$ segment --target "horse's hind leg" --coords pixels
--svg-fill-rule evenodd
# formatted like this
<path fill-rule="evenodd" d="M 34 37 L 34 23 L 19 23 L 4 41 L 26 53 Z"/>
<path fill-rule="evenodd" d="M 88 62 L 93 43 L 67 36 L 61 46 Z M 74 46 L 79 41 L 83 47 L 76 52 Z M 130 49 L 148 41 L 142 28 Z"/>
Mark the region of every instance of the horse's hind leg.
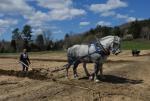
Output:
<path fill-rule="evenodd" d="M 66 67 L 66 77 L 67 79 L 69 75 L 68 71 L 71 65 L 69 62 L 68 65 Z"/>
<path fill-rule="evenodd" d="M 84 70 L 87 77 L 88 76 L 89 78 L 90 75 L 86 67 L 86 63 L 84 61 L 83 66 Z"/>
<path fill-rule="evenodd" d="M 79 64 L 79 62 L 75 62 L 73 68 L 74 78 L 77 79 L 78 78 L 77 69 L 77 68 Z"/>

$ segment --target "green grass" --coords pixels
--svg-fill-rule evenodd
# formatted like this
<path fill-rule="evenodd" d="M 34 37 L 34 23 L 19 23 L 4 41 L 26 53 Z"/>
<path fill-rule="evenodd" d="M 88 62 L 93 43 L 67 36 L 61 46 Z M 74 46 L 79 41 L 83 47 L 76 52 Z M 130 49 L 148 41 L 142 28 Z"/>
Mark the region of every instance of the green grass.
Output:
<path fill-rule="evenodd" d="M 150 49 L 150 41 L 140 40 L 134 40 L 130 41 L 123 41 L 121 46 L 123 50 L 129 50 L 133 49 L 146 50 Z M 33 55 L 38 55 L 41 54 L 39 55 L 44 54 L 59 54 L 57 55 L 62 54 L 66 54 L 66 51 L 62 50 L 58 51 L 49 51 L 35 52 L 29 52 L 29 54 L 35 56 Z M 9 55 L 17 56 L 21 53 L 0 53 L 0 56 L 5 56 L 3 55 L 8 56 L 6 55 L 10 56 Z"/>
<path fill-rule="evenodd" d="M 8 56 L 12 55 L 15 56 L 19 55 L 19 53 L 0 53 L 0 56 Z"/>
<path fill-rule="evenodd" d="M 122 47 L 121 45 L 122 49 L 129 50 L 133 49 L 146 50 L 150 49 L 150 41 L 140 40 L 135 40 L 131 41 L 123 41 L 122 43 Z"/>

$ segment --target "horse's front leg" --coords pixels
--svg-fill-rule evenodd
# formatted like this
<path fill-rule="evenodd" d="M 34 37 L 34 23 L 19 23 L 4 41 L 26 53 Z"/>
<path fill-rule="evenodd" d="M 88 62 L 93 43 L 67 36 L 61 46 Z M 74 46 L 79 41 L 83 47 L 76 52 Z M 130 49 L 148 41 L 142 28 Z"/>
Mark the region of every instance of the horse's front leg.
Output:
<path fill-rule="evenodd" d="M 101 62 L 99 66 L 100 70 L 100 76 L 103 76 L 103 66 L 102 68 L 103 64 Z"/>
<path fill-rule="evenodd" d="M 100 65 L 99 62 L 96 62 L 94 67 L 94 71 L 90 77 L 89 79 L 91 80 L 95 79 L 96 83 L 97 82 L 99 81 L 98 77 L 98 73 L 100 69 Z"/>
<path fill-rule="evenodd" d="M 91 76 L 90 75 L 86 67 L 86 62 L 84 62 L 83 65 L 84 70 L 87 77 Z"/>
<path fill-rule="evenodd" d="M 100 76 L 103 80 L 104 79 L 103 72 L 103 63 L 100 63 L 99 67 L 100 69 Z"/>

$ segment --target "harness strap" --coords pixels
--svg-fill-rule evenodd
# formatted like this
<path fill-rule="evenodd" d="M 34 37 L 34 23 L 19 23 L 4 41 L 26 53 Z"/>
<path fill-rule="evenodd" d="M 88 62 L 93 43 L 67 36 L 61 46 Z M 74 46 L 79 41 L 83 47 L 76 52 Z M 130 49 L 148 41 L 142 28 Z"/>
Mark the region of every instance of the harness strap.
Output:
<path fill-rule="evenodd" d="M 98 45 L 97 47 L 95 43 L 94 45 L 96 50 L 95 52 L 101 54 L 102 56 L 106 55 L 110 55 L 110 52 L 108 50 L 107 53 L 100 47 Z M 104 48 L 103 45 L 102 47 Z M 105 50 L 106 50 L 106 49 L 105 48 Z"/>
<path fill-rule="evenodd" d="M 80 57 L 76 59 L 74 57 L 68 56 L 70 61 L 69 60 L 70 64 L 74 64 L 75 62 L 80 60 L 81 59 L 86 58 L 84 57 L 89 57 L 89 61 L 91 61 L 91 55 L 97 53 L 101 55 L 102 57 L 106 55 L 109 55 L 107 51 L 107 54 L 105 53 L 101 47 L 97 47 L 95 43 L 94 44 L 95 49 L 97 50 L 91 53 L 89 51 L 89 47 L 88 50 L 88 54 L 84 56 Z M 92 45 L 90 43 L 90 45 L 88 47 Z"/>
<path fill-rule="evenodd" d="M 91 56 L 89 50 L 89 48 L 91 45 L 92 44 L 88 45 L 88 56 L 90 62 L 91 60 Z"/>
<path fill-rule="evenodd" d="M 105 54 L 106 55 L 110 55 L 110 52 L 103 47 L 103 46 L 97 38 L 96 39 L 98 43 L 98 46 L 102 49 Z"/>

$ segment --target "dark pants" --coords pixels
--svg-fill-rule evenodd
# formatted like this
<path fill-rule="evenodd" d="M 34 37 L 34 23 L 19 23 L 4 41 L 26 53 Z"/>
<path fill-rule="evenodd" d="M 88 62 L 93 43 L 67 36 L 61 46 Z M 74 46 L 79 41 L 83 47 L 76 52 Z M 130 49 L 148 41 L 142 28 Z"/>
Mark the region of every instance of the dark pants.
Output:
<path fill-rule="evenodd" d="M 22 62 L 25 64 L 22 64 L 22 71 L 28 71 L 28 67 L 27 68 L 28 65 L 28 63 L 26 62 Z M 23 65 L 26 64 L 27 66 Z"/>

